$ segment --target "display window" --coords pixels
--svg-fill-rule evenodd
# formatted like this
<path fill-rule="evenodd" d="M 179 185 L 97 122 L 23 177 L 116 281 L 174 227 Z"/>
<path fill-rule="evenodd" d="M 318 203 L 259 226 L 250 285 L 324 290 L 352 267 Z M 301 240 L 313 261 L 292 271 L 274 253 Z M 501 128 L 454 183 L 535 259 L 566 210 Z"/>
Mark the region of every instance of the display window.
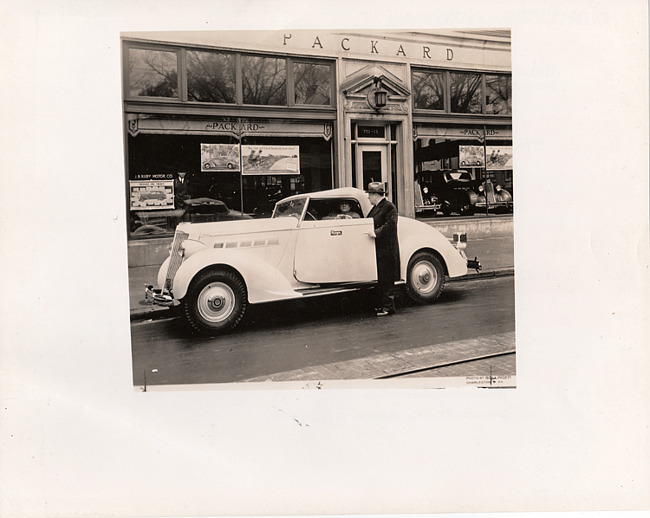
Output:
<path fill-rule="evenodd" d="M 489 129 L 473 127 L 448 127 L 432 125 L 416 126 L 416 137 L 414 145 L 414 184 L 416 217 L 429 217 L 441 212 L 446 215 L 472 215 L 478 210 L 473 205 L 481 194 L 481 187 L 486 180 L 490 180 L 495 189 L 503 189 L 513 196 L 513 159 L 511 130 L 509 126 Z"/>
<path fill-rule="evenodd" d="M 139 133 L 128 137 L 129 203 L 129 230 L 132 239 L 169 235 L 173 233 L 177 224 L 183 221 L 196 222 L 269 217 L 277 200 L 295 194 L 332 188 L 332 158 L 331 141 L 316 137 L 243 136 L 240 140 L 231 135 L 179 135 Z"/>

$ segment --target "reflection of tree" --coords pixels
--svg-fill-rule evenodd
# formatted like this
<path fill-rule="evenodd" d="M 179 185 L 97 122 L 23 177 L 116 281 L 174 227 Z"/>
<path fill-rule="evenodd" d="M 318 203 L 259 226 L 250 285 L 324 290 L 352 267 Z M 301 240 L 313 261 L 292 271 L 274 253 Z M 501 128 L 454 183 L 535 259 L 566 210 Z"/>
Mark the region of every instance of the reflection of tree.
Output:
<path fill-rule="evenodd" d="M 243 56 L 242 61 L 243 99 L 245 104 L 274 105 L 281 105 L 286 104 L 286 77 L 285 60 L 281 59 L 252 56 Z"/>
<path fill-rule="evenodd" d="M 458 113 L 481 113 L 481 87 L 482 77 L 480 74 L 462 73 L 452 73 L 451 78 L 450 91 L 451 111 Z"/>
<path fill-rule="evenodd" d="M 511 95 L 511 77 L 507 76 L 486 75 L 486 101 L 488 113 L 497 114 L 510 114 L 511 112 L 510 99 Z"/>
<path fill-rule="evenodd" d="M 294 66 L 294 75 L 295 97 L 296 103 L 301 104 L 329 104 L 330 100 L 330 67 L 321 65 L 300 63 Z"/>
<path fill-rule="evenodd" d="M 136 95 L 160 97 L 177 97 L 178 78 L 176 67 L 176 53 L 142 49 L 130 49 L 129 75 L 131 89 L 137 91 Z"/>
<path fill-rule="evenodd" d="M 228 54 L 188 51 L 187 58 L 188 100 L 193 101 L 235 103 L 235 87 L 234 56 Z"/>
<path fill-rule="evenodd" d="M 412 86 L 415 100 L 415 107 L 423 109 L 435 109 L 440 110 L 444 109 L 444 79 L 442 74 L 436 73 L 414 73 Z"/>

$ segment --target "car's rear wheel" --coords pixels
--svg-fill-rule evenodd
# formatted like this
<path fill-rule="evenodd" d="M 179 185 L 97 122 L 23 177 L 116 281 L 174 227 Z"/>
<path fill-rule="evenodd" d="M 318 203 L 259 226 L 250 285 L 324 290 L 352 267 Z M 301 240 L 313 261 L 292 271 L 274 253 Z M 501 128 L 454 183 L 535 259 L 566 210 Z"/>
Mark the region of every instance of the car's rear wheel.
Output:
<path fill-rule="evenodd" d="M 185 314 L 188 322 L 193 329 L 202 333 L 215 334 L 226 332 L 234 329 L 241 323 L 245 315 L 248 305 L 246 285 L 241 277 L 236 273 L 226 269 L 213 269 L 201 273 L 191 282 L 186 296 L 183 301 Z"/>
<path fill-rule="evenodd" d="M 409 297 L 418 304 L 424 304 L 434 302 L 440 295 L 444 287 L 445 279 L 445 270 L 439 258 L 429 252 L 418 252 L 413 256 L 409 262 L 407 270 L 407 278 L 406 287 Z"/>

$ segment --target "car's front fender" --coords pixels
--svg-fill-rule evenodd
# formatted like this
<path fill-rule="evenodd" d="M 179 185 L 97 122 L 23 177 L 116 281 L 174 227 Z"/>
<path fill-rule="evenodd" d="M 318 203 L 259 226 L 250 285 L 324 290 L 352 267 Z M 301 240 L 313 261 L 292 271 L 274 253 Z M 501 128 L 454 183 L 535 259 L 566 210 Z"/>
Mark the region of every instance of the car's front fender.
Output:
<path fill-rule="evenodd" d="M 459 277 L 467 274 L 467 264 L 466 259 L 450 242 L 447 238 L 436 229 L 424 223 L 406 218 L 400 218 L 399 231 L 399 235 L 401 278 L 406 279 L 408 265 L 408 261 L 417 251 L 425 249 L 431 249 L 436 251 L 445 263 L 449 277 Z"/>
<path fill-rule="evenodd" d="M 248 293 L 248 299 L 250 303 L 259 303 L 292 298 L 297 296 L 289 280 L 275 267 L 267 262 L 244 251 L 239 250 L 235 251 L 219 249 L 207 249 L 207 250 L 195 253 L 183 262 L 175 275 L 173 283 L 173 294 L 175 299 L 181 300 L 187 293 L 188 288 L 195 275 L 204 269 L 221 265 L 234 270 L 241 275 L 247 287 Z"/>

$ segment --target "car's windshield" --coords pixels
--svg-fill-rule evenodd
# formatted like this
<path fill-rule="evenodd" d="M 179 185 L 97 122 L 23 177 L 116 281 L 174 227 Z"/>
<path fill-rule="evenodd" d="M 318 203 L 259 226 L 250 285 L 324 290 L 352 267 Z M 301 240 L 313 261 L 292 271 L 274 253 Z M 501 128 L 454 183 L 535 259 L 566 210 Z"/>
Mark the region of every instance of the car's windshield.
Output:
<path fill-rule="evenodd" d="M 292 216 L 298 219 L 301 217 L 306 202 L 306 198 L 298 198 L 277 203 L 271 218 L 285 217 Z"/>

